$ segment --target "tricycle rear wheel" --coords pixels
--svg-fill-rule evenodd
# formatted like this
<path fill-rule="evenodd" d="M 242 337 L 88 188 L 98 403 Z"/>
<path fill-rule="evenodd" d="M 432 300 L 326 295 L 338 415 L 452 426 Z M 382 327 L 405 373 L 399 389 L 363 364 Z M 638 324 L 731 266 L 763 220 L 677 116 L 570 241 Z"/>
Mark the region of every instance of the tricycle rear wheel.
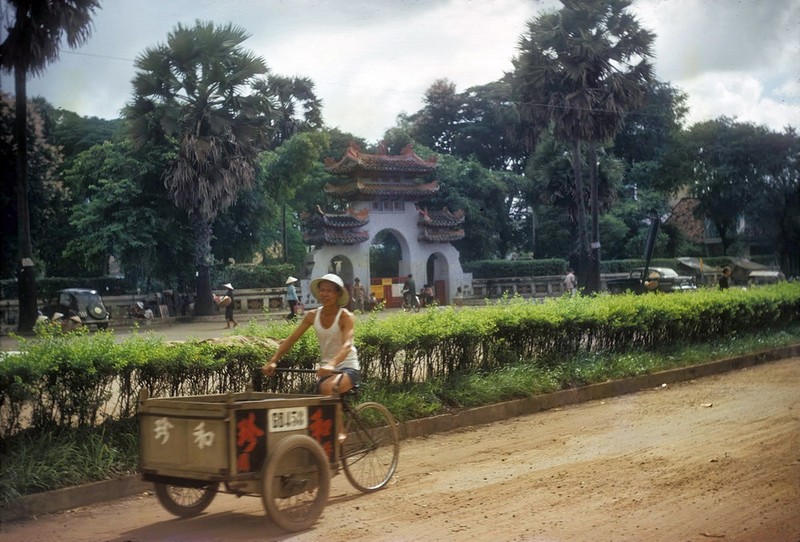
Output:
<path fill-rule="evenodd" d="M 155 493 L 160 503 L 166 510 L 175 515 L 181 517 L 193 517 L 199 514 L 206 509 L 214 498 L 218 489 L 219 483 L 215 482 L 199 487 L 191 487 L 179 486 L 162 483 L 155 483 Z"/>
<path fill-rule="evenodd" d="M 330 489 L 330 476 L 328 459 L 321 445 L 311 437 L 304 435 L 293 435 L 281 439 L 271 450 L 262 473 L 262 498 L 265 509 L 275 524 L 288 531 L 294 532 L 307 529 L 317 521 L 327 503 Z"/>

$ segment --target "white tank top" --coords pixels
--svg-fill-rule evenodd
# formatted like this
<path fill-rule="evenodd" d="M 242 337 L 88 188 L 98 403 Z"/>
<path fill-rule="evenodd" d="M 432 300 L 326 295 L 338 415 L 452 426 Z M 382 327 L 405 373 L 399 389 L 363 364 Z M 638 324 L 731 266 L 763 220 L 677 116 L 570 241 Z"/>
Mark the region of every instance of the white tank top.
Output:
<path fill-rule="evenodd" d="M 319 307 L 315 312 L 314 327 L 320 347 L 322 364 L 325 365 L 329 363 L 341 349 L 343 341 L 343 335 L 339 323 L 340 317 L 344 309 L 340 308 L 331 326 L 328 328 L 323 327 L 320 321 L 320 316 L 323 308 Z M 352 346 L 350 351 L 345 359 L 337 365 L 337 368 L 351 368 L 360 371 L 360 367 L 355 346 Z"/>

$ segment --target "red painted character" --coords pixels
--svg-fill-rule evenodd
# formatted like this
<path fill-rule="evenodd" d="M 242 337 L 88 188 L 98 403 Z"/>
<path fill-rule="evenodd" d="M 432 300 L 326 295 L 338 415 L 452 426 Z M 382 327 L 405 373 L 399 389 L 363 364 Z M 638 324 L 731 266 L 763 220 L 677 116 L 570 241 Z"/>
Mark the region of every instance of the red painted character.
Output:
<path fill-rule="evenodd" d="M 255 420 L 255 412 L 250 412 L 247 418 L 240 420 L 237 424 L 237 446 L 241 452 L 237 459 L 237 467 L 240 472 L 248 472 L 251 470 L 250 465 L 250 454 L 255 448 L 258 442 L 259 437 L 263 436 L 265 432 L 257 427 Z"/>
<path fill-rule="evenodd" d="M 332 457 L 332 444 L 331 437 L 333 425 L 333 420 L 324 418 L 324 413 L 322 408 L 318 408 L 313 411 L 310 417 L 309 431 L 311 436 L 319 442 L 322 446 L 329 458 Z"/>

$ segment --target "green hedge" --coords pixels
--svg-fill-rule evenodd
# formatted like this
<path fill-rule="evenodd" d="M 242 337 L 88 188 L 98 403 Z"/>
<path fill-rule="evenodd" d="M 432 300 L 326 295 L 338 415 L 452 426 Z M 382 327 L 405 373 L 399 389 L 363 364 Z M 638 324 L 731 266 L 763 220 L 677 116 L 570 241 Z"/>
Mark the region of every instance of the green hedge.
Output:
<path fill-rule="evenodd" d="M 568 267 L 568 261 L 559 259 L 548 259 L 546 260 L 482 260 L 462 263 L 464 270 L 472 273 L 474 278 L 485 279 L 534 276 L 565 275 Z M 625 273 L 644 266 L 645 261 L 641 259 L 626 259 L 601 261 L 601 273 Z M 666 267 L 674 269 L 680 269 L 681 263 L 675 258 L 653 258 L 650 265 L 654 267 Z M 727 257 L 703 258 L 707 265 L 719 267 L 730 265 L 731 259 Z M 752 261 L 766 265 L 772 265 L 773 257 L 753 257 Z"/>
<path fill-rule="evenodd" d="M 237 265 L 227 266 L 215 271 L 213 279 L 214 285 L 230 282 L 238 289 L 250 289 L 270 287 L 279 287 L 284 285 L 287 277 L 296 274 L 295 266 L 288 264 L 276 264 L 267 266 L 261 265 L 246 266 L 244 265 Z"/>
<path fill-rule="evenodd" d="M 506 300 L 495 305 L 458 310 L 448 307 L 412 314 L 398 313 L 380 318 L 359 319 L 355 337 L 365 381 L 377 387 L 418 382 L 501 367 L 522 360 L 536 360 L 545 371 L 583 351 L 621 353 L 642 351 L 668 345 L 697 343 L 757 330 L 780 329 L 800 320 L 800 283 L 786 283 L 749 289 L 709 290 L 678 294 L 626 295 L 550 299 L 540 303 L 519 299 Z M 39 428 L 94 425 L 109 417 L 127 417 L 135 413 L 137 393 L 144 388 L 153 396 L 199 395 L 243 390 L 250 384 L 256 389 L 293 391 L 309 384 L 286 375 L 266 381 L 258 371 L 276 348 L 274 337 L 286 337 L 295 325 L 272 321 L 265 326 L 254 323 L 242 327 L 244 335 L 227 342 L 198 341 L 170 344 L 151 334 L 138 334 L 118 344 L 110 332 L 63 334 L 51 327 L 41 327 L 41 338 L 21 341 L 21 354 L 6 356 L 0 362 L 0 435 L 8 436 L 27 426 Z M 285 364 L 313 368 L 320 354 L 313 333 L 307 333 L 285 358 Z"/>
<path fill-rule="evenodd" d="M 471 272 L 474 278 L 502 278 L 511 277 L 565 275 L 567 270 L 567 261 L 560 259 L 534 260 L 529 259 L 519 260 L 480 260 L 463 263 L 463 269 L 467 272 Z"/>

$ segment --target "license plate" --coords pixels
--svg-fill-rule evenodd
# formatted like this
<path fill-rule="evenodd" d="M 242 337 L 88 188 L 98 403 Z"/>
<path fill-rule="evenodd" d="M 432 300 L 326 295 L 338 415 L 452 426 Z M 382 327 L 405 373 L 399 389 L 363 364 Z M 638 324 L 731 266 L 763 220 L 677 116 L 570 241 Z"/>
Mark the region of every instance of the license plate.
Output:
<path fill-rule="evenodd" d="M 268 432 L 278 432 L 300 430 L 305 429 L 308 424 L 306 407 L 288 408 L 273 409 L 269 410 L 268 419 Z"/>

